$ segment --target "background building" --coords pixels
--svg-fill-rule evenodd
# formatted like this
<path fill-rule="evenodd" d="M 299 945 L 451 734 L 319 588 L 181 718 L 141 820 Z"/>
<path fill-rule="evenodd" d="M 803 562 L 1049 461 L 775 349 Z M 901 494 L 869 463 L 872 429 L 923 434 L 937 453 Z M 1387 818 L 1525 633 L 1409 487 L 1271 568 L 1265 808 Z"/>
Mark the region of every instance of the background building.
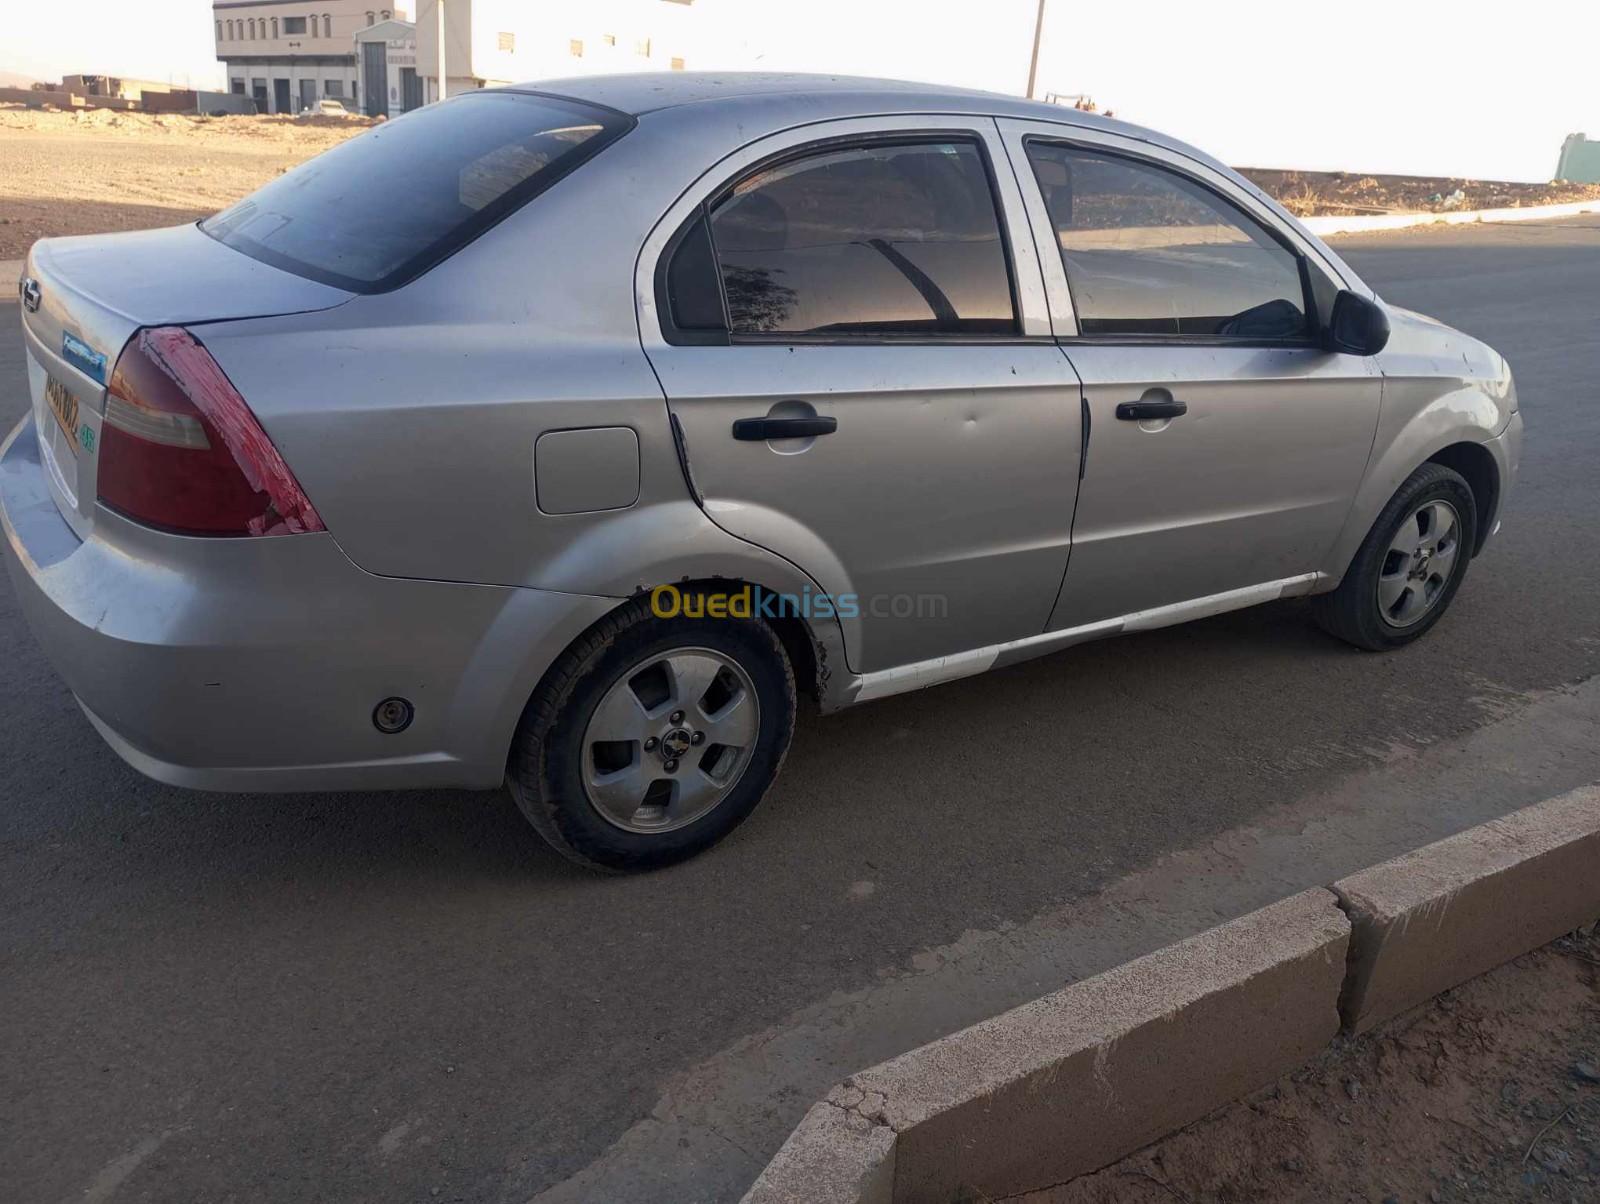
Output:
<path fill-rule="evenodd" d="M 369 116 L 395 116 L 423 105 L 423 89 L 417 66 L 417 44 L 414 24 L 403 20 L 379 20 L 372 26 L 361 29 L 355 34 L 358 89 L 356 98 L 361 112 Z"/>
<path fill-rule="evenodd" d="M 226 66 L 229 91 L 253 97 L 262 112 L 297 113 L 320 97 L 337 98 L 351 108 L 360 109 L 356 34 L 391 18 L 403 20 L 410 14 L 402 8 L 372 6 L 371 0 L 311 0 L 304 2 L 261 0 L 214 0 L 212 7 L 216 55 Z"/>
<path fill-rule="evenodd" d="M 89 74 L 63 75 L 61 86 L 63 90 L 84 95 L 127 99 L 137 101 L 147 94 L 167 93 L 174 90 L 174 85 L 162 82 Z"/>
<path fill-rule="evenodd" d="M 1591 141 L 1582 133 L 1575 133 L 1568 136 L 1563 144 L 1554 179 L 1581 183 L 1591 183 L 1600 182 L 1600 141 Z"/>
<path fill-rule="evenodd" d="M 417 0 L 416 25 L 418 68 L 425 82 L 425 100 L 438 100 L 439 4 L 443 3 L 448 94 L 500 84 L 584 74 L 691 69 L 696 66 L 697 51 L 706 49 L 711 32 L 692 0 L 507 0 Z"/>

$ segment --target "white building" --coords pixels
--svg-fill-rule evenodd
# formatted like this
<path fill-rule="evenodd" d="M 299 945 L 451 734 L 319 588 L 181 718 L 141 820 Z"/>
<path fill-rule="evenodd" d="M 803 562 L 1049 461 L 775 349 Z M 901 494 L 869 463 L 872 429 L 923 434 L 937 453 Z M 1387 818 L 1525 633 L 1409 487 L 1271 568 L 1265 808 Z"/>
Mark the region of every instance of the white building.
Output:
<path fill-rule="evenodd" d="M 358 30 L 356 34 L 357 101 L 361 112 L 369 116 L 395 116 L 419 107 L 424 103 L 422 83 L 417 66 L 417 43 L 414 25 L 403 19 L 379 20 L 372 26 Z"/>
<path fill-rule="evenodd" d="M 586 74 L 693 69 L 709 32 L 691 0 L 443 0 L 416 0 L 417 58 L 427 101 L 438 99 L 440 7 L 442 5 L 448 94 L 507 83 Z"/>
<path fill-rule="evenodd" d="M 409 17 L 405 9 L 375 7 L 367 0 L 213 0 L 212 9 L 217 56 L 226 66 L 230 92 L 254 97 L 262 112 L 297 113 L 321 97 L 335 98 L 360 111 L 357 33 L 385 21 Z"/>

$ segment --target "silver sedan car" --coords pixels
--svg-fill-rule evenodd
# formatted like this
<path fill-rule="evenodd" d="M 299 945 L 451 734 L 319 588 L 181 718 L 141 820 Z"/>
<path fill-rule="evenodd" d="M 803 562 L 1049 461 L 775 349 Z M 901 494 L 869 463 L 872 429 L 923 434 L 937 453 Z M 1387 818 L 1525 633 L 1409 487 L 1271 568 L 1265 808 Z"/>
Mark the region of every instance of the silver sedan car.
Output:
<path fill-rule="evenodd" d="M 1337 255 L 1247 181 L 1202 152 L 1147 130 L 1042 103 L 907 84 L 799 75 L 595 77 L 479 92 L 432 105 L 359 135 L 196 226 L 38 242 L 20 284 L 32 406 L 0 457 L 0 498 L 10 573 L 36 635 L 106 742 L 144 774 L 182 786 L 236 791 L 507 786 L 534 828 L 571 859 L 616 871 L 660 866 L 707 848 L 751 814 L 783 763 L 801 691 L 826 711 L 963 677 L 1081 642 L 1305 594 L 1328 631 L 1365 650 L 1403 647 L 1439 621 L 1493 529 L 1516 475 L 1522 427 L 1508 364 L 1481 341 L 1381 301 Z"/>

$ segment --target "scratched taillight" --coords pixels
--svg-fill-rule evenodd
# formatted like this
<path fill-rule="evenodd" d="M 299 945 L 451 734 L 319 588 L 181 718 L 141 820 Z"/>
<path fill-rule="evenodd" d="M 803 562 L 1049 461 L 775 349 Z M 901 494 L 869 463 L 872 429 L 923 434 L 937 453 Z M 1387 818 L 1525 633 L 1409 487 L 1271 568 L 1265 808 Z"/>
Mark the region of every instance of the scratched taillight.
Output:
<path fill-rule="evenodd" d="M 177 326 L 141 329 L 119 357 L 109 385 L 100 445 L 97 479 L 99 502 L 135 521 L 175 533 L 210 536 L 270 536 L 325 530 L 323 523 L 286 463 L 243 399 L 208 351 L 190 332 Z"/>

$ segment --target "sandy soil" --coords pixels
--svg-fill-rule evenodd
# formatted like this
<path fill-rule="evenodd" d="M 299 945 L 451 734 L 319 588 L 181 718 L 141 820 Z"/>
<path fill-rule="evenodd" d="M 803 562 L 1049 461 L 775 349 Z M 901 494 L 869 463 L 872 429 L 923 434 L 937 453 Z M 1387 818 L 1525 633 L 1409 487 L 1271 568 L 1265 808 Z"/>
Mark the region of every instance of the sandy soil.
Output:
<path fill-rule="evenodd" d="M 1563 183 L 1541 184 L 1445 178 L 1240 168 L 1240 172 L 1298 216 L 1447 211 L 1521 207 L 1600 198 L 1600 185 Z"/>
<path fill-rule="evenodd" d="M 135 229 L 189 222 L 217 211 L 298 163 L 367 128 L 366 119 L 262 117 L 212 118 L 89 110 L 74 112 L 42 112 L 0 105 L 0 259 L 21 258 L 36 238 Z"/>
<path fill-rule="evenodd" d="M 1273 1204 L 1486 1204 L 1490 1202 L 1551 1201 L 1590 1204 L 1600 1199 L 1600 935 L 1570 936 L 1473 981 L 1361 1038 L 1342 1042 L 1313 1064 L 1108 1168 L 1058 1189 L 1025 1197 L 1029 1204 L 1175 1204 L 1266 1202 Z"/>
<path fill-rule="evenodd" d="M 40 237 L 145 228 L 191 221 L 219 210 L 278 174 L 369 126 L 364 118 L 199 117 L 90 110 L 72 112 L 40 111 L 0 104 L 0 260 L 20 257 Z M 1600 185 L 1539 185 L 1408 177 L 1244 169 L 1244 173 L 1298 214 L 1407 211 L 1511 206 L 1600 197 Z M 1459 187 L 1466 198 L 1453 206 L 1428 199 L 1452 194 Z"/>

